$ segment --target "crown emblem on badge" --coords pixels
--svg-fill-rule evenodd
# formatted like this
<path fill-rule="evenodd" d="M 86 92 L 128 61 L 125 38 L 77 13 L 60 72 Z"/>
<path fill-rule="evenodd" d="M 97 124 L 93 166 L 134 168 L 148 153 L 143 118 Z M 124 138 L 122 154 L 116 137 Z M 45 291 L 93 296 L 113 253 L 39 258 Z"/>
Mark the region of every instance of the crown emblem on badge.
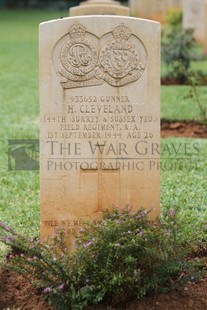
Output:
<path fill-rule="evenodd" d="M 122 23 L 122 24 L 114 29 L 113 32 L 112 32 L 115 39 L 121 39 L 128 40 L 132 33 L 131 30 Z"/>
<path fill-rule="evenodd" d="M 86 28 L 86 27 L 79 23 L 77 23 L 73 24 L 69 29 L 69 32 L 72 39 L 77 38 L 83 38 L 85 36 Z"/>

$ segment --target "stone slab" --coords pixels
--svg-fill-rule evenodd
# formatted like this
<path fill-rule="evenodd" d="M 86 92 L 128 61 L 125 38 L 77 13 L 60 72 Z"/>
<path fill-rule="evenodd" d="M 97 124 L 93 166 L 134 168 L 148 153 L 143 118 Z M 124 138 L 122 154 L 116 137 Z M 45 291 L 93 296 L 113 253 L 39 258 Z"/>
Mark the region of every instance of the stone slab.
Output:
<path fill-rule="evenodd" d="M 162 23 L 165 23 L 166 17 L 167 14 L 170 9 L 182 9 L 182 0 L 129 0 L 129 2 L 130 12 L 132 16 L 137 16 L 137 17 L 149 19 L 158 21 Z"/>
<path fill-rule="evenodd" d="M 134 0 L 130 0 L 131 15 L 134 16 L 147 19 L 158 20 L 161 22 L 163 22 L 165 17 L 166 11 L 166 3 L 161 0 L 140 0 L 138 1 Z"/>
<path fill-rule="evenodd" d="M 80 3 L 80 5 L 75 7 L 70 8 L 69 12 L 69 16 L 74 17 L 72 16 L 91 15 L 114 15 L 129 16 L 129 8 L 124 6 L 120 5 L 120 3 L 115 1 L 109 0 L 105 0 L 100 1 L 94 0 L 91 0 Z"/>
<path fill-rule="evenodd" d="M 204 32 L 205 30 L 204 37 L 204 53 L 207 57 L 207 0 L 205 3 L 205 29 Z"/>
<path fill-rule="evenodd" d="M 182 1 L 184 0 L 167 0 L 166 2 L 167 6 L 167 10 L 168 9 L 174 8 L 182 10 Z"/>
<path fill-rule="evenodd" d="M 196 41 L 203 44 L 205 41 L 205 4 L 206 0 L 183 0 L 183 26 L 184 30 L 189 28 L 194 29 L 194 37 Z"/>
<path fill-rule="evenodd" d="M 117 5 L 119 4 L 120 6 L 120 2 L 119 1 L 109 0 L 86 0 L 88 1 L 84 1 L 80 3 L 80 5 L 84 5 L 99 4 L 113 5 Z"/>
<path fill-rule="evenodd" d="M 102 215 L 103 210 L 110 209 L 114 206 L 120 208 L 131 206 L 133 211 L 143 208 L 152 210 L 151 217 L 155 218 L 159 213 L 160 204 L 159 161 L 160 117 L 160 23 L 130 17 L 106 16 L 82 16 L 51 21 L 40 24 L 39 50 L 40 58 L 40 109 L 41 113 L 40 148 L 40 190 L 41 212 L 41 240 L 52 236 L 58 227 L 63 227 L 72 241 L 72 233 L 78 231 L 84 221 L 91 221 L 99 219 Z"/>

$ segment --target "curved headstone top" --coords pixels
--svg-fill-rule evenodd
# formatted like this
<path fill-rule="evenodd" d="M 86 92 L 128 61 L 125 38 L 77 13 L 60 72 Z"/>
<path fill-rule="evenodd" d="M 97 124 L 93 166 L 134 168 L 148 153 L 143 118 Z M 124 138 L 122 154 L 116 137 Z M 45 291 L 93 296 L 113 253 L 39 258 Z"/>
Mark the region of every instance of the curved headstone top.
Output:
<path fill-rule="evenodd" d="M 74 16 L 91 15 L 113 15 L 128 16 L 130 15 L 129 8 L 120 4 L 120 2 L 111 0 L 99 0 L 101 1 L 95 0 L 89 0 L 87 1 L 81 2 L 79 6 L 77 6 L 70 8 L 69 13 L 70 17 Z"/>
<path fill-rule="evenodd" d="M 120 2 L 119 1 L 109 0 L 86 0 L 88 1 L 84 1 L 79 4 L 81 5 L 85 5 L 98 4 L 117 5 L 119 4 L 120 6 Z"/>
<path fill-rule="evenodd" d="M 46 239 L 54 234 L 57 228 L 64 229 L 68 239 L 74 242 L 74 234 L 78 233 L 85 221 L 98 221 L 102 216 L 104 210 L 110 210 L 114 207 L 122 209 L 128 206 L 133 213 L 141 209 L 150 210 L 151 219 L 155 219 L 159 214 L 160 204 L 159 183 L 160 165 L 159 147 L 160 141 L 160 93 L 160 23 L 137 18 L 118 16 L 79 16 L 45 22 L 40 25 L 39 47 L 40 75 L 40 104 L 41 122 L 40 145 L 40 160 L 41 188 L 40 192 L 41 208 L 41 240 Z M 164 164 L 164 169 L 170 169 L 168 163 Z"/>

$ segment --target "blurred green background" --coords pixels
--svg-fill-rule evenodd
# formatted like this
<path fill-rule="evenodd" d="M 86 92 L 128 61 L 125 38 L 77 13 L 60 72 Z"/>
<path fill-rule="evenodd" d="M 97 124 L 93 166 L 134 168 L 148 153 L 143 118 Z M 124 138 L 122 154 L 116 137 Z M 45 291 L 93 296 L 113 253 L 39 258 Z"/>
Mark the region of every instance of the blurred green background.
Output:
<path fill-rule="evenodd" d="M 56 9 L 63 10 L 64 10 L 70 7 L 76 6 L 76 5 L 85 0 L 0 0 L 0 8 L 42 8 L 53 9 L 58 10 Z M 119 2 L 126 3 L 126 0 L 119 0 Z"/>

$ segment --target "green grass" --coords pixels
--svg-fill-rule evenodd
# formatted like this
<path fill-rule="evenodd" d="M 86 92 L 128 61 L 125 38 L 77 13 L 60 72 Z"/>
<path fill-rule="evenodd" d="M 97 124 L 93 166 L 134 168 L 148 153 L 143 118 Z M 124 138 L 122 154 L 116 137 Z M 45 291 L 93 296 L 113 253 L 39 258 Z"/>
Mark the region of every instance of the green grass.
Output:
<path fill-rule="evenodd" d="M 201 58 L 203 57 L 205 58 L 196 60 L 191 62 L 190 69 L 194 71 L 198 71 L 198 70 L 202 71 L 206 73 L 207 71 L 207 58 L 202 55 L 202 51 L 199 51 L 201 56 Z M 167 64 L 162 63 L 161 66 L 161 76 L 167 76 L 169 75 L 167 66 L 165 65 Z"/>
<path fill-rule="evenodd" d="M 38 115 L 39 111 L 38 96 L 38 27 L 39 23 L 45 20 L 53 19 L 60 16 L 60 12 L 28 11 L 10 11 L 4 10 L 0 12 L 0 35 L 1 39 L 0 50 L 0 68 L 1 74 L 0 78 L 1 118 L 1 125 L 4 129 L 2 139 L 15 138 L 27 138 L 38 137 Z"/>
<path fill-rule="evenodd" d="M 0 50 L 0 69 L 2 73 L 0 77 L 0 85 L 1 111 L 0 115 L 1 129 L 0 148 L 1 146 L 0 163 L 1 174 L 0 179 L 1 194 L 0 199 L 0 220 L 8 223 L 17 230 L 32 236 L 39 236 L 39 171 L 8 171 L 7 164 L 7 139 L 19 139 L 38 138 L 39 131 L 38 74 L 38 24 L 42 21 L 58 17 L 67 13 L 39 11 L 6 11 L 0 11 L 0 35 L 1 39 Z M 198 168 L 192 168 L 188 171 L 161 170 L 161 199 L 163 214 L 171 207 L 181 211 L 181 216 L 185 221 L 184 230 L 192 231 L 192 225 L 198 228 L 207 220 L 206 195 L 207 191 L 206 178 L 206 161 L 207 145 L 206 140 L 167 139 L 162 142 L 178 146 L 187 142 L 192 144 L 198 142 L 200 151 L 197 156 Z M 161 90 L 162 105 L 161 110 L 162 119 L 199 119 L 199 110 L 192 98 L 185 99 L 190 87 L 184 86 L 163 86 Z M 201 89 L 202 97 L 206 99 L 207 91 L 203 86 Z M 193 153 L 188 158 L 196 157 Z"/>
<path fill-rule="evenodd" d="M 0 13 L 0 35 L 1 39 L 0 50 L 0 69 L 2 73 L 0 77 L 0 87 L 1 109 L 0 119 L 2 131 L 1 132 L 0 145 L 1 149 L 0 162 L 1 175 L 0 180 L 1 185 L 0 208 L 0 219 L 7 222 L 18 230 L 33 235 L 39 235 L 39 172 L 35 171 L 8 171 L 7 164 L 7 139 L 37 139 L 39 134 L 39 115 L 38 82 L 38 26 L 40 22 L 59 17 L 62 12 L 30 11 L 12 11 L 2 10 Z M 67 11 L 63 14 L 67 17 Z"/>
<path fill-rule="evenodd" d="M 207 209 L 207 181 L 206 177 L 207 171 L 207 160 L 206 156 L 207 152 L 207 140 L 203 139 L 173 138 L 163 139 L 161 145 L 161 204 L 163 215 L 168 209 L 172 208 L 179 212 L 180 217 L 183 221 L 183 228 L 186 234 L 200 234 L 201 239 L 203 230 L 201 227 L 205 228 L 205 239 L 206 237 Z M 174 150 L 178 150 L 179 149 L 177 156 Z"/>
<path fill-rule="evenodd" d="M 189 96 L 190 95 L 191 87 L 189 86 L 161 86 L 161 118 L 171 120 L 184 120 L 184 119 L 201 121 L 200 114 L 200 110 L 198 105 L 194 98 Z M 203 106 L 207 109 L 207 86 L 199 86 L 198 89 L 200 99 Z"/>

